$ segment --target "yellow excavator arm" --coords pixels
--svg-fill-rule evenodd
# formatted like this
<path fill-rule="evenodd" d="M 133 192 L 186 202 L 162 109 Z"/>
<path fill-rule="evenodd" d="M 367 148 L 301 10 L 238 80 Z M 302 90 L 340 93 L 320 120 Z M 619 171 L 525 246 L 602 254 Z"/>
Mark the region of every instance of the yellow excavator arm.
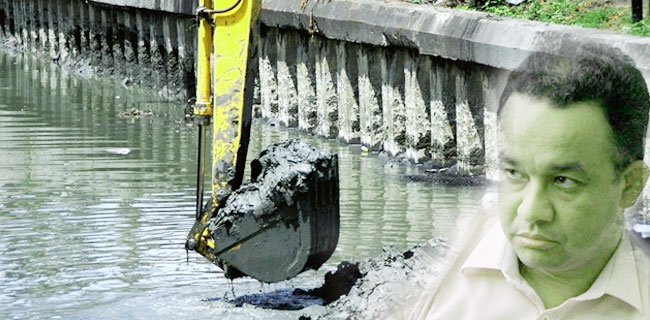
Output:
<path fill-rule="evenodd" d="M 197 10 L 198 28 L 196 102 L 194 106 L 194 121 L 199 127 L 199 146 L 197 180 L 196 223 L 190 234 L 190 238 L 195 240 L 190 247 L 214 262 L 214 244 L 206 224 L 221 205 L 218 195 L 226 193 L 238 188 L 242 181 L 250 130 L 253 83 L 254 77 L 246 74 L 255 70 L 255 47 L 251 45 L 253 26 L 256 22 L 261 6 L 261 0 L 200 0 Z M 203 207 L 203 180 L 205 168 L 205 152 L 206 126 L 213 124 L 212 159 L 212 194 L 211 205 Z"/>
<path fill-rule="evenodd" d="M 257 68 L 256 46 L 252 42 L 261 6 L 261 0 L 200 0 L 197 15 L 199 21 L 197 63 L 197 97 L 193 110 L 195 123 L 199 126 L 196 220 L 188 236 L 186 248 L 197 252 L 223 269 L 225 277 L 232 278 L 247 275 L 264 282 L 276 282 L 290 278 L 305 270 L 319 267 L 334 253 L 338 240 L 339 224 L 338 177 L 337 156 L 322 152 L 303 141 L 292 140 L 271 146 L 257 159 L 251 161 L 251 182 L 242 185 L 250 132 L 255 72 Z M 204 207 L 203 194 L 205 164 L 206 128 L 212 124 L 212 197 Z"/>

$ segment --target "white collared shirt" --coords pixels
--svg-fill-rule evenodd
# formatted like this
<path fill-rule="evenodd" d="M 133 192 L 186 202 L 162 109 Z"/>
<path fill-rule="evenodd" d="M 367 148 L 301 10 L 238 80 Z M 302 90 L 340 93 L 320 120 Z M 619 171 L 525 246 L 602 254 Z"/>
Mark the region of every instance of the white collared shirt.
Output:
<path fill-rule="evenodd" d="M 491 220 L 486 232 L 476 232 L 477 236 L 485 235 L 474 247 L 463 250 L 441 283 L 438 290 L 430 289 L 423 293 L 418 301 L 408 313 L 408 319 L 449 319 L 458 320 L 469 319 L 473 320 L 494 319 L 504 320 L 511 319 L 569 319 L 573 320 L 622 319 L 637 319 L 650 320 L 650 259 L 640 250 L 633 247 L 628 237 L 624 236 L 619 246 L 606 266 L 590 288 L 581 295 L 568 299 L 560 305 L 549 309 L 545 308 L 541 299 L 522 277 L 519 272 L 517 256 L 505 237 L 499 222 Z M 467 243 L 477 243 L 478 239 Z"/>

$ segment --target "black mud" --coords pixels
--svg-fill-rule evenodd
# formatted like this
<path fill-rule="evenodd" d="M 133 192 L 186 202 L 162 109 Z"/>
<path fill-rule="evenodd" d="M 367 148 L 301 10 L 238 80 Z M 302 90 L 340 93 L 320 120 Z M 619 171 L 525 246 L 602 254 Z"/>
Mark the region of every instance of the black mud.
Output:
<path fill-rule="evenodd" d="M 340 263 L 335 271 L 329 272 L 325 275 L 320 287 L 310 288 L 283 289 L 271 292 L 245 295 L 229 299 L 217 298 L 238 307 L 247 305 L 262 309 L 283 310 L 294 310 L 297 318 L 304 319 L 380 319 L 389 318 L 399 312 L 413 293 L 411 289 L 424 279 L 435 276 L 440 269 L 435 267 L 442 265 L 449 245 L 441 239 L 433 239 L 427 242 L 419 244 L 405 251 L 400 251 L 392 247 L 385 247 L 380 257 L 359 261 L 345 261 Z"/>
<path fill-rule="evenodd" d="M 246 274 L 264 282 L 273 282 L 288 279 L 303 271 L 320 267 L 331 255 L 336 247 L 339 234 L 338 171 L 337 156 L 317 149 L 303 140 L 292 139 L 271 146 L 262 152 L 259 158 L 251 161 L 251 180 L 230 194 L 224 193 L 217 195 L 219 202 L 224 204 L 213 218 L 208 221 L 208 226 L 216 246 L 217 264 L 224 269 L 226 277 L 233 278 Z"/>
<path fill-rule="evenodd" d="M 225 301 L 237 306 L 250 305 L 264 309 L 283 310 L 294 310 L 305 319 L 366 319 L 383 318 L 391 307 L 399 303 L 414 279 L 425 278 L 431 271 L 430 266 L 443 257 L 447 249 L 446 243 L 439 239 L 433 239 L 403 252 L 391 247 L 385 247 L 380 257 L 362 261 L 345 261 L 340 263 L 335 271 L 325 274 L 321 287 L 286 289 L 268 293 L 252 294 L 238 297 Z M 219 199 L 225 203 L 215 218 L 210 219 L 208 224 L 216 244 L 223 241 L 224 237 L 239 237 L 248 232 L 242 227 L 252 220 L 258 228 L 272 223 L 281 217 L 281 222 L 288 230 L 299 227 L 301 221 L 298 213 L 283 209 L 297 204 L 314 183 L 314 177 L 331 179 L 333 167 L 336 163 L 335 156 L 319 151 L 304 141 L 293 139 L 270 147 L 251 163 L 251 181 L 232 193 L 219 195 Z M 219 260 L 226 276 L 232 278 L 245 275 L 235 268 L 228 266 L 228 261 Z M 453 174 L 454 184 L 458 183 L 457 176 Z"/>
<path fill-rule="evenodd" d="M 342 262 L 335 273 L 327 273 L 323 286 L 309 292 L 320 297 L 328 303 L 326 313 L 318 317 L 318 319 L 374 319 L 385 318 L 392 312 L 394 307 L 400 307 L 404 297 L 408 295 L 408 290 L 417 279 L 424 279 L 431 271 L 431 266 L 441 259 L 448 248 L 446 242 L 440 239 L 434 239 L 415 246 L 403 252 L 387 246 L 380 257 L 354 263 Z M 347 293 L 330 302 L 338 294 L 355 278 L 357 278 Z"/>
<path fill-rule="evenodd" d="M 220 209 L 218 217 L 214 218 L 210 224 L 211 231 L 225 225 L 231 225 L 238 219 L 246 215 L 253 215 L 263 223 L 265 218 L 272 218 L 279 207 L 293 205 L 296 201 L 299 194 L 308 190 L 310 181 L 309 176 L 313 175 L 326 176 L 334 163 L 335 156 L 325 152 L 321 152 L 303 140 L 292 139 L 271 146 L 262 152 L 259 158 L 251 161 L 251 180 L 229 195 L 221 195 L 226 204 Z M 297 223 L 297 216 L 293 216 L 285 222 L 292 224 Z"/>

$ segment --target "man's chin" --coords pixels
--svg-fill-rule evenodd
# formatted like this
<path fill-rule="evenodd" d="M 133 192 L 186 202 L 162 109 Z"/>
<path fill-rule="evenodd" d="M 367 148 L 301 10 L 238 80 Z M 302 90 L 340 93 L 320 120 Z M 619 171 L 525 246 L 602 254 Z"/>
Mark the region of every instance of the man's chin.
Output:
<path fill-rule="evenodd" d="M 515 245 L 514 248 L 518 259 L 521 263 L 527 267 L 537 269 L 551 270 L 556 268 L 558 264 L 557 261 L 557 257 L 549 250 L 540 250 L 527 247 L 519 247 Z"/>

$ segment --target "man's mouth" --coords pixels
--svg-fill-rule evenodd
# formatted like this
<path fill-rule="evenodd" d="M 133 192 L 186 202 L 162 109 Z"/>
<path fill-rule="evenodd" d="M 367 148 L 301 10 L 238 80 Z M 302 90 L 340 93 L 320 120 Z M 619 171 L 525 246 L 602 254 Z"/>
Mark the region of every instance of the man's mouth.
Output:
<path fill-rule="evenodd" d="M 524 233 L 520 233 L 515 236 L 513 240 L 521 246 L 533 249 L 542 250 L 547 250 L 558 244 L 558 242 L 543 236 L 535 234 Z"/>

